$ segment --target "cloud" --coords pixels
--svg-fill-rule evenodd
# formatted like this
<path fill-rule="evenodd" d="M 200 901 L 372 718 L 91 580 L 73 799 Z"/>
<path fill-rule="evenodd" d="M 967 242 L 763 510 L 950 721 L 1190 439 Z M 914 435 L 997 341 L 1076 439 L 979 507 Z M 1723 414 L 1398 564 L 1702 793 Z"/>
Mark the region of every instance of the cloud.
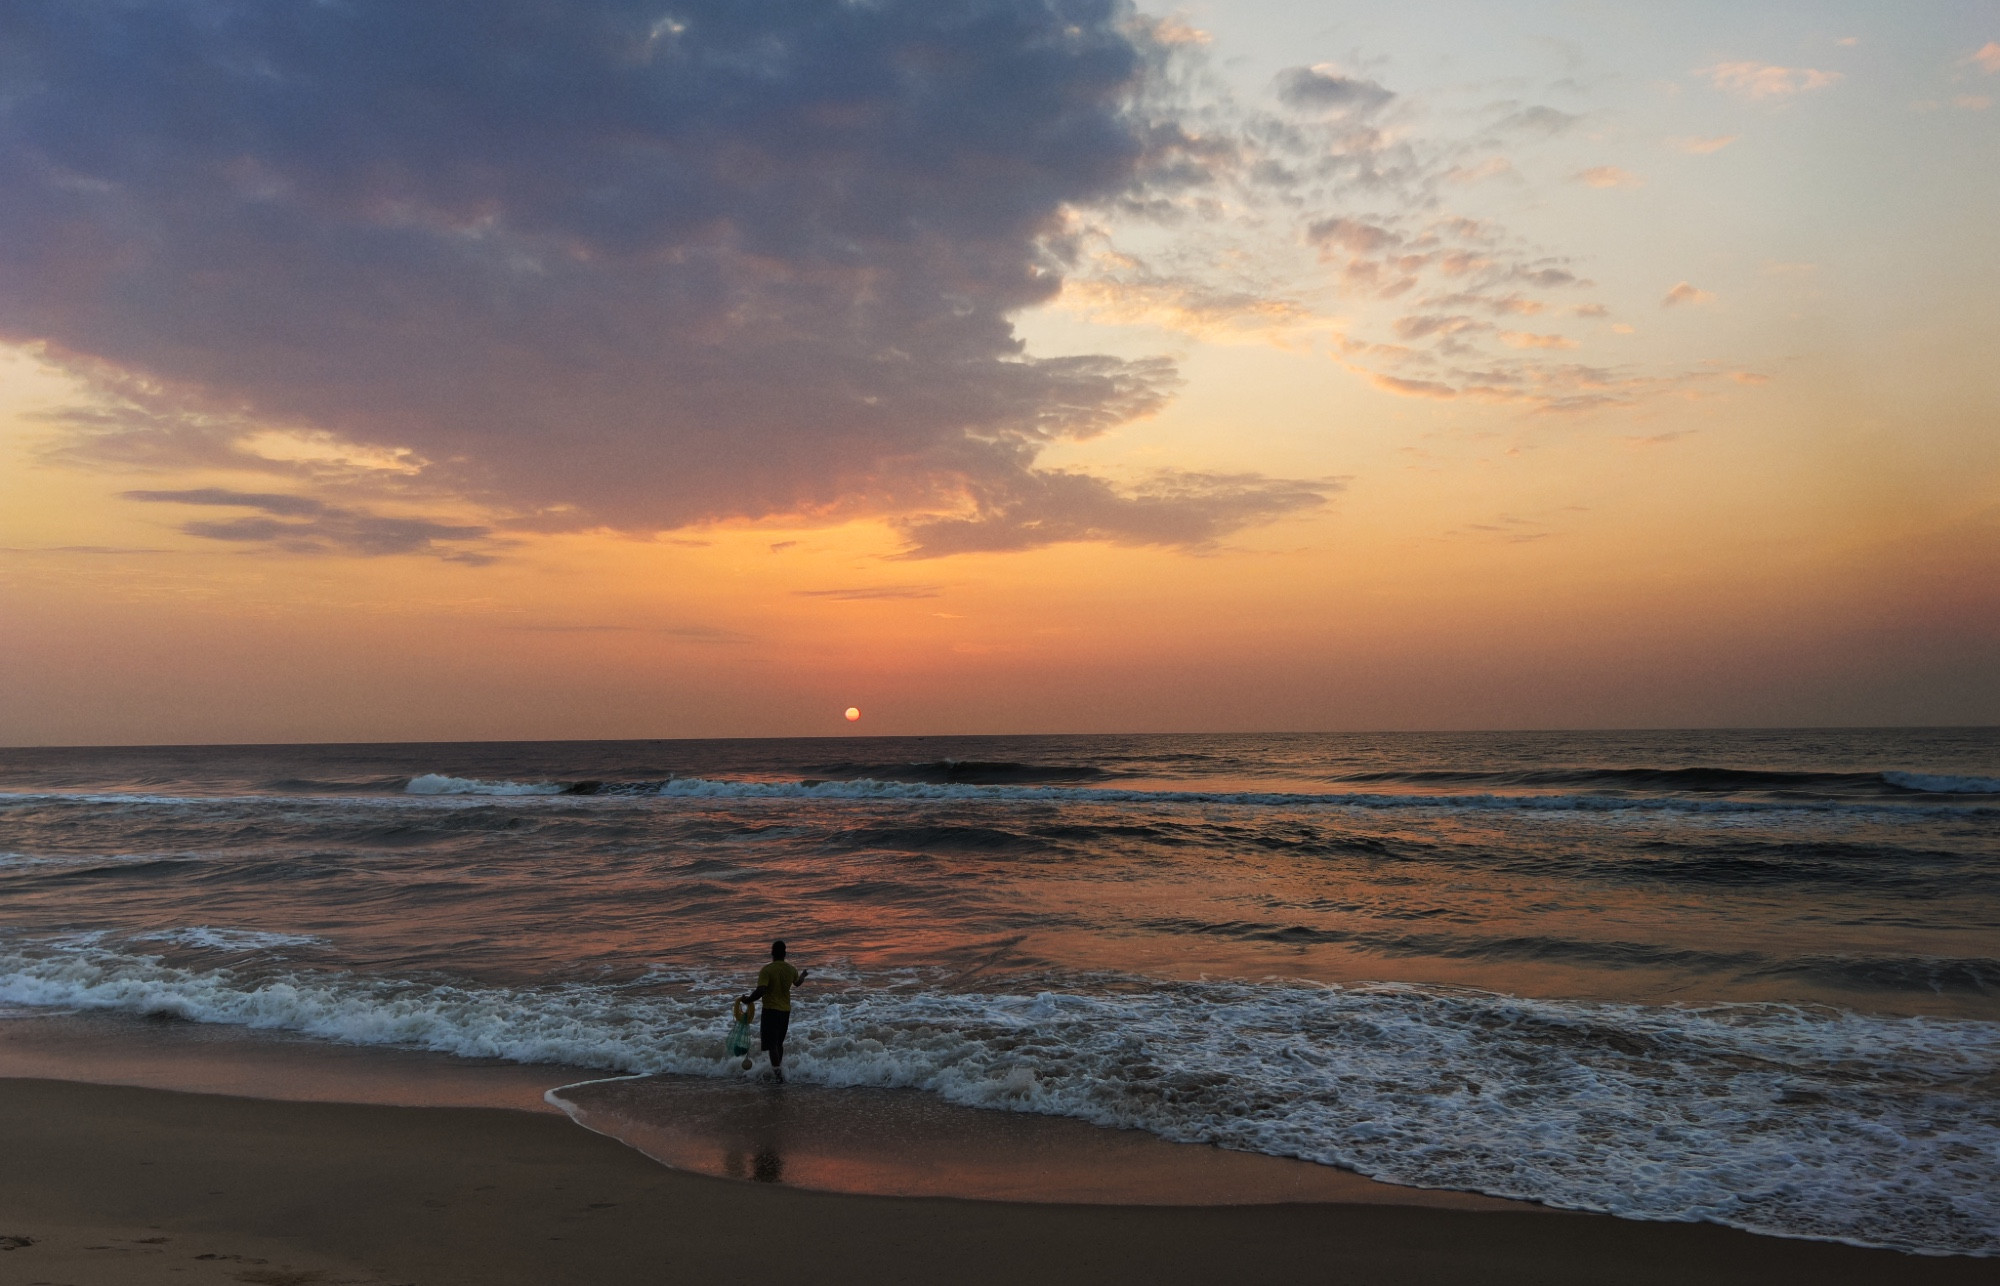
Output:
<path fill-rule="evenodd" d="M 1033 475 L 1013 490 L 969 495 L 968 512 L 907 520 L 902 527 L 911 544 L 904 557 L 917 559 L 964 553 L 1017 551 L 1076 540 L 1103 540 L 1121 544 L 1170 546 L 1196 551 L 1212 548 L 1222 537 L 1245 526 L 1317 509 L 1345 485 L 1340 479 L 1276 480 L 1259 476 L 1167 472 L 1136 488 L 1120 488 L 1102 479 L 1078 473 L 1048 471 Z"/>
<path fill-rule="evenodd" d="M 1446 538 L 1497 543 L 1527 543 L 1550 538 L 1559 534 L 1540 519 L 1511 515 L 1499 515 L 1489 521 L 1467 523 L 1444 533 Z"/>
<path fill-rule="evenodd" d="M 1700 431 L 1695 429 L 1682 429 L 1663 432 L 1652 435 L 1628 435 L 1624 439 L 1630 449 L 1643 450 L 1667 445 L 1693 435 Z"/>
<path fill-rule="evenodd" d="M 1792 68 L 1741 61 L 1719 64 L 1698 73 L 1707 77 L 1715 87 L 1754 100 L 1782 98 L 1831 86 L 1843 78 L 1842 73 L 1809 68 Z"/>
<path fill-rule="evenodd" d="M 1666 139 L 1667 146 L 1681 152 L 1693 155 L 1707 155 L 1718 152 L 1739 139 L 1740 135 L 1721 135 L 1717 136 L 1689 136 Z"/>
<path fill-rule="evenodd" d="M 1455 360 L 1443 361 L 1424 353 L 1403 373 L 1357 365 L 1349 366 L 1380 390 L 1394 395 L 1446 401 L 1464 401 L 1513 405 L 1534 413 L 1570 415 L 1630 406 L 1719 378 L 1714 370 L 1658 375 L 1623 367 L 1608 367 L 1551 361 L 1531 353 L 1536 349 L 1570 347 L 1558 336 L 1524 336 L 1528 339 L 1556 342 L 1527 344 L 1530 354 L 1500 356 L 1480 355 L 1468 349 Z"/>
<path fill-rule="evenodd" d="M 1990 108 L 1994 100 L 1988 95 L 1958 95 L 1953 98 L 1953 105 L 1963 110 L 1984 110 Z"/>
<path fill-rule="evenodd" d="M 1468 186 L 1515 172 L 1512 162 L 1504 156 L 1491 156 L 1481 161 L 1454 166 L 1445 172 L 1444 177 L 1448 182 Z"/>
<path fill-rule="evenodd" d="M 1065 220 L 1076 207 L 1145 204 L 1206 181 L 1225 158 L 1193 132 L 1134 108 L 1170 37 L 1112 0 L 804 0 L 780 6 L 685 0 L 670 15 L 641 0 L 411 4 L 398 0 L 18 0 L 3 19 L 10 85 L 0 133 L 0 341 L 33 344 L 110 387 L 144 390 L 143 413 L 72 426 L 92 461 L 156 469 L 225 462 L 325 485 L 332 464 L 260 455 L 243 444 L 274 429 L 406 463 L 369 479 L 382 496 L 448 496 L 480 505 L 496 527 L 649 531 L 738 516 L 935 512 L 958 496 L 1074 488 L 1076 475 L 1038 472 L 1039 450 L 1154 413 L 1177 384 L 1171 361 L 1030 354 L 1009 319 L 1062 290 Z M 419 551 L 476 539 L 472 527 L 343 505 L 190 524 L 207 538 L 344 552 Z M 1374 83 L 1303 68 L 1285 84 L 1300 105 L 1367 112 L 1393 97 Z M 1149 500 L 1149 513 L 1188 504 L 1190 531 L 1265 511 L 1178 491 Z"/>
<path fill-rule="evenodd" d="M 1685 304 L 1693 305 L 1708 302 L 1714 298 L 1713 294 L 1695 287 L 1686 281 L 1681 281 L 1671 288 L 1661 301 L 1661 307 L 1670 308 Z"/>
<path fill-rule="evenodd" d="M 1546 349 L 1557 350 L 1578 348 L 1579 341 L 1562 335 L 1504 331 L 1498 334 L 1498 339 L 1511 347 L 1523 349 Z"/>
<path fill-rule="evenodd" d="M 1991 74 L 2000 74 L 2000 42 L 1989 42 L 1969 56 L 1966 61 L 1981 68 L 1985 72 Z"/>
<path fill-rule="evenodd" d="M 1296 67 L 1280 71 L 1276 78 L 1278 99 L 1286 105 L 1299 110 L 1367 113 L 1384 106 L 1396 96 L 1375 81 L 1346 76 L 1330 65 L 1321 64 L 1311 67 Z"/>
<path fill-rule="evenodd" d="M 931 584 L 913 585 L 880 585 L 817 590 L 805 590 L 793 591 L 798 596 L 825 599 L 844 602 L 857 601 L 934 599 L 943 596 L 944 586 Z"/>
<path fill-rule="evenodd" d="M 1493 128 L 1501 131 L 1534 134 L 1551 137 L 1568 131 L 1584 119 L 1582 115 L 1564 112 L 1547 106 L 1533 105 L 1513 111 L 1496 122 Z"/>
<path fill-rule="evenodd" d="M 752 636 L 741 632 L 718 627 L 696 624 L 665 626 L 646 626 L 619 624 L 509 624 L 499 627 L 505 630 L 530 633 L 575 634 L 631 633 L 666 635 L 700 643 L 723 644 L 739 644 L 753 641 Z"/>
<path fill-rule="evenodd" d="M 251 509 L 258 514 L 215 520 L 192 520 L 179 526 L 185 534 L 216 541 L 264 545 L 299 555 L 338 553 L 366 556 L 422 554 L 476 564 L 491 561 L 493 556 L 485 547 L 492 532 L 485 526 L 449 523 L 427 518 L 397 517 L 333 506 L 311 498 L 279 493 L 250 493 L 213 488 L 177 490 L 133 490 L 122 493 L 123 498 L 139 502 Z"/>
<path fill-rule="evenodd" d="M 69 545 L 65 546 L 34 547 L 0 546 L 0 553 L 37 555 L 46 554 L 100 556 L 152 555 L 174 552 L 166 549 L 146 547 L 122 547 L 87 545 Z"/>
<path fill-rule="evenodd" d="M 1212 36 L 1207 31 L 1194 27 L 1178 16 L 1170 16 L 1154 22 L 1150 34 L 1155 41 L 1165 45 L 1206 45 L 1212 43 Z"/>
<path fill-rule="evenodd" d="M 1325 324 L 1309 307 L 1270 288 L 1232 288 L 1193 277 L 1168 275 L 1120 255 L 1126 262 L 1103 266 L 1091 276 L 1073 276 L 1066 282 L 1059 302 L 1098 321 L 1120 324 L 1148 324 L 1220 343 L 1236 339 L 1284 343 L 1298 328 Z"/>
<path fill-rule="evenodd" d="M 1431 314 L 1414 314 L 1397 319 L 1392 325 L 1392 330 L 1401 340 L 1412 341 L 1437 336 L 1455 336 L 1471 332 L 1492 330 L 1493 326 L 1465 315 Z"/>
<path fill-rule="evenodd" d="M 1396 234 L 1381 226 L 1358 219 L 1336 216 L 1309 223 L 1304 233 L 1308 242 L 1326 249 L 1339 248 L 1357 255 L 1372 254 L 1398 246 L 1402 239 Z"/>
<path fill-rule="evenodd" d="M 1606 165 L 1589 168 L 1579 172 L 1574 176 L 1576 180 L 1594 188 L 1635 188 L 1644 185 L 1644 179 L 1619 167 Z"/>

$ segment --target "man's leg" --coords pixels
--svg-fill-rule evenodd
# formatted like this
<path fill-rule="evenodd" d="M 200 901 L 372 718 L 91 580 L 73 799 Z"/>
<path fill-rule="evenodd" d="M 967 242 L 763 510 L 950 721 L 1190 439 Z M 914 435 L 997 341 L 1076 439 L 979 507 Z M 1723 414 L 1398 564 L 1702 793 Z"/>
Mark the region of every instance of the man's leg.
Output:
<path fill-rule="evenodd" d="M 788 1011 L 774 1011 L 767 1008 L 764 1012 L 760 1031 L 761 1042 L 769 1056 L 774 1073 L 778 1079 L 783 1080 L 782 1068 L 785 1042 L 790 1016 Z"/>

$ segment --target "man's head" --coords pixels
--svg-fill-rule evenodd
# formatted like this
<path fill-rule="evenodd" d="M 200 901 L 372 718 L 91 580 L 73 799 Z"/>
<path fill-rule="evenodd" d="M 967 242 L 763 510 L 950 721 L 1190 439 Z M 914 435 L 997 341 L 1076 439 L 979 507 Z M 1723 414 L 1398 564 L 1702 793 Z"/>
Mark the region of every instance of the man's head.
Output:
<path fill-rule="evenodd" d="M 777 940 L 772 943 L 771 952 L 773 960 L 783 960 L 786 955 L 786 943 L 782 940 Z"/>

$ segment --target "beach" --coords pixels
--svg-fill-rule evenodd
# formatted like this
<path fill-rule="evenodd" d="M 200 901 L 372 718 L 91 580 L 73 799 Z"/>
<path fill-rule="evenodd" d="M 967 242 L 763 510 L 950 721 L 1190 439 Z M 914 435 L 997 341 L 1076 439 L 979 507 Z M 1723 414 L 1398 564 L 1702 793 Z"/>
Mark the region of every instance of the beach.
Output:
<path fill-rule="evenodd" d="M 2000 382 L 2000 263 L 1983 210 L 2000 202 L 2000 0 L 1945 6 L 1114 0 L 0 0 L 0 1286 L 1258 1283 L 2000 1283 Z"/>
<path fill-rule="evenodd" d="M 1601 1278 L 1643 1263 L 1669 1281 L 1731 1273 L 1990 1274 L 2000 1243 L 2000 1009 L 1995 1003 L 2000 742 L 1990 730 L 1842 732 L 1062 737 L 0 751 L 0 1077 L 47 1099 L 17 1127 L 75 1141 L 60 1165 L 10 1164 L 8 1215 L 41 1219 L 0 1273 L 99 1231 L 138 1256 L 202 1228 L 239 1238 L 206 1250 L 407 1280 L 614 1280 L 618 1262 L 688 1262 L 691 1273 L 934 1278 L 939 1250 L 993 1278 L 1103 1274 L 1179 1281 L 1339 1261 L 1378 1280 Z M 781 935 L 803 969 L 780 1088 L 766 1058 L 726 1055 L 731 1009 Z M 577 1206 L 506 1157 L 533 1153 L 571 1176 L 564 1188 L 627 1185 Z M 790 1261 L 763 1272 L 756 1234 L 776 1220 Z M 124 1137 L 162 1140 L 140 1168 Z"/>
<path fill-rule="evenodd" d="M 0 1079 L 0 1237 L 36 1240 L 0 1254 L 0 1282 L 141 1283 L 413 1283 L 417 1286 L 532 1286 L 640 1282 L 1210 1282 L 1256 1278 L 1394 1283 L 1737 1282 L 1968 1283 L 2000 1280 L 1992 1260 L 1929 1257 L 1756 1236 L 1710 1225 L 1653 1223 L 1557 1212 L 1505 1213 L 1326 1203 L 1214 1208 L 1047 1205 L 817 1193 L 680 1173 L 552 1115 L 520 1111 L 287 1102 L 29 1079 Z"/>

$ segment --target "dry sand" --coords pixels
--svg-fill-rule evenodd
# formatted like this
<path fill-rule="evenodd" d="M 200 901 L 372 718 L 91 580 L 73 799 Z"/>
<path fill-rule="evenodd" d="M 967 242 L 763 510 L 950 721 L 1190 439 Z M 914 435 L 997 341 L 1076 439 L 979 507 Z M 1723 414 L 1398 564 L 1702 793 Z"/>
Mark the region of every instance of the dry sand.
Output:
<path fill-rule="evenodd" d="M 1327 1204 L 1187 1208 L 1053 1205 L 837 1195 L 681 1174 L 551 1115 L 473 1108 L 408 1108 L 263 1100 L 40 1080 L 0 1080 L 0 1246 L 0 1284 L 250 1283 L 264 1286 L 404 1282 L 427 1286 L 619 1286 L 624 1283 L 1044 1283 L 1290 1281 L 1358 1283 L 2000 1283 L 2000 1261 L 1921 1257 L 1759 1237 L 1707 1225 L 1647 1224 L 1597 1216 Z"/>

